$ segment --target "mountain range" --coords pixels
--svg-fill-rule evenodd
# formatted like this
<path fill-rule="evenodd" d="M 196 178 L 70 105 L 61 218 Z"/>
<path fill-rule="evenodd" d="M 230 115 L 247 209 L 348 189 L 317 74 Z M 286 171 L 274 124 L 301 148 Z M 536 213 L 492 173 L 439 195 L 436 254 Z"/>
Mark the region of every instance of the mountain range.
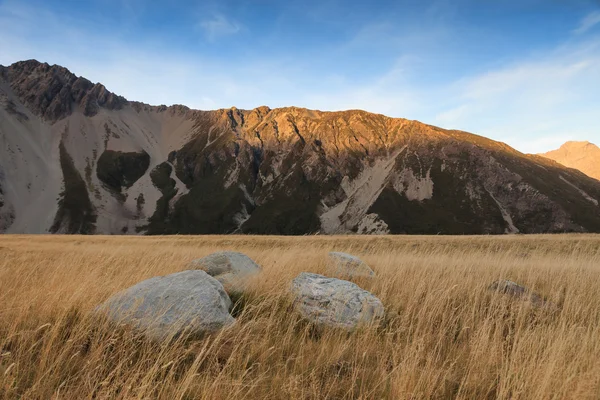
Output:
<path fill-rule="evenodd" d="M 374 234 L 397 233 L 420 234 L 485 234 L 567 232 L 600 232 L 600 181 L 539 155 L 525 155 L 502 143 L 459 130 L 447 130 L 414 121 L 360 111 L 324 112 L 293 107 L 273 109 L 264 106 L 249 111 L 235 108 L 206 111 L 193 110 L 183 106 L 153 106 L 128 100 L 61 67 L 31 60 L 0 68 L 0 226 L 0 233 L 198 234 L 246 233 L 251 234 Z"/>

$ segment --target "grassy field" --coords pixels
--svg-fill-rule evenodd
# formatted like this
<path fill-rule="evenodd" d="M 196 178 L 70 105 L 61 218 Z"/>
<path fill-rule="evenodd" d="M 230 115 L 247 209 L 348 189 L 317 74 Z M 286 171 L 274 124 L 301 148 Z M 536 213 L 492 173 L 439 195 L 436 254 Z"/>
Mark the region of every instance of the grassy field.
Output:
<path fill-rule="evenodd" d="M 554 236 L 450 237 L 266 237 L 232 236 L 210 237 L 0 236 L 0 398 L 51 399 L 322 399 L 332 398 L 357 399 L 600 399 L 600 235 L 558 235 Z M 232 310 L 238 321 L 234 327 L 215 335 L 196 340 L 181 340 L 169 345 L 153 344 L 127 328 L 112 326 L 91 313 L 94 307 L 116 292 L 149 277 L 182 271 L 190 260 L 224 249 L 243 251 L 265 267 L 262 277 Z M 372 282 L 356 282 L 379 297 L 387 309 L 383 325 L 350 334 L 338 331 L 315 331 L 293 312 L 288 292 L 290 282 L 300 271 L 324 272 L 328 251 L 346 251 L 361 257 L 378 273 Z M 557 305 L 555 309 L 535 309 L 528 303 L 486 290 L 488 285 L 503 277 L 528 286 Z"/>

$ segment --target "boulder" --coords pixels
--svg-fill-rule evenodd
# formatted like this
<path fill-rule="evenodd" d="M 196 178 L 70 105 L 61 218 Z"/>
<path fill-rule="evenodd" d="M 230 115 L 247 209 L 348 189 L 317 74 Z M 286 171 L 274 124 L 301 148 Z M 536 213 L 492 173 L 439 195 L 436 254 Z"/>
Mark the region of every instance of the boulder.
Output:
<path fill-rule="evenodd" d="M 512 281 L 508 280 L 499 280 L 492 283 L 488 288 L 488 290 L 508 295 L 516 299 L 530 301 L 532 305 L 536 307 L 541 307 L 550 306 L 553 304 L 546 301 L 539 295 L 531 291 L 527 288 Z"/>
<path fill-rule="evenodd" d="M 262 271 L 262 268 L 250 258 L 242 253 L 230 251 L 224 251 L 211 254 L 203 258 L 195 260 L 190 263 L 189 268 L 202 270 L 219 281 L 228 293 L 239 292 L 244 290 L 249 279 Z"/>
<path fill-rule="evenodd" d="M 375 275 L 374 271 L 365 263 L 359 258 L 350 254 L 339 252 L 329 252 L 329 261 L 327 265 L 327 271 L 334 276 L 342 278 L 365 277 L 374 277 Z"/>
<path fill-rule="evenodd" d="M 384 308 L 380 300 L 368 291 L 362 289 L 354 283 L 334 278 L 329 278 L 321 275 L 310 273 L 302 273 L 292 281 L 292 292 L 294 296 L 294 307 L 304 318 L 318 326 L 341 328 L 350 331 L 359 326 L 370 325 L 377 325 L 379 321 L 384 315 Z"/>
<path fill-rule="evenodd" d="M 183 333 L 198 334 L 215 332 L 234 323 L 234 319 L 229 313 L 229 309 L 232 303 L 222 285 L 216 280 L 203 271 L 195 270 L 181 272 L 161 277 L 155 277 L 141 282 L 114 295 L 96 309 L 106 314 L 111 321 L 129 325 L 144 332 L 148 337 L 158 340 L 163 340 L 178 336 Z"/>

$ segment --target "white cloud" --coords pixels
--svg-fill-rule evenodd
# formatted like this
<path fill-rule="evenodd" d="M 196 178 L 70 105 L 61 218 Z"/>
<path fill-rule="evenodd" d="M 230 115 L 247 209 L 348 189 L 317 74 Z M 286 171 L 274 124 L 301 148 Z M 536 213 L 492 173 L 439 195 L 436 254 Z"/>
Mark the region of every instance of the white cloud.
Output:
<path fill-rule="evenodd" d="M 199 27 L 205 31 L 207 38 L 211 41 L 213 41 L 220 37 L 232 35 L 237 33 L 241 30 L 241 26 L 237 23 L 233 21 L 228 20 L 224 15 L 218 14 L 209 19 L 204 20 L 199 23 Z"/>
<path fill-rule="evenodd" d="M 596 11 L 591 13 L 584 17 L 577 28 L 572 32 L 575 34 L 582 34 L 588 31 L 598 24 L 600 23 L 600 11 Z"/>

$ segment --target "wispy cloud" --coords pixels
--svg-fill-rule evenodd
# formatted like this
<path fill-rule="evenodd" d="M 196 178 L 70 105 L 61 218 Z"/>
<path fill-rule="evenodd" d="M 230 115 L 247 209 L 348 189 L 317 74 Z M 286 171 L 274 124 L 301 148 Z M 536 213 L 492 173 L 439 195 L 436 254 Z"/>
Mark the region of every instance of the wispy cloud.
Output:
<path fill-rule="evenodd" d="M 575 34 L 582 34 L 588 31 L 600 23 L 600 11 L 596 11 L 589 14 L 582 19 L 579 25 L 573 32 Z"/>
<path fill-rule="evenodd" d="M 540 58 L 525 60 L 482 74 L 457 81 L 448 87 L 447 94 L 450 98 L 450 106 L 435 115 L 432 122 L 447 127 L 453 127 L 477 132 L 505 142 L 526 152 L 549 150 L 537 147 L 555 144 L 559 140 L 576 137 L 598 140 L 600 132 L 595 121 L 596 108 L 600 105 L 600 97 L 588 88 L 600 86 L 600 41 L 593 41 L 578 45 L 568 44 Z"/>
<path fill-rule="evenodd" d="M 392 116 L 421 120 L 427 123 L 474 132 L 503 141 L 522 151 L 539 152 L 549 150 L 567 139 L 600 141 L 597 113 L 600 108 L 600 95 L 593 89 L 600 86 L 600 39 L 584 35 L 571 37 L 562 47 L 504 63 L 496 64 L 486 72 L 451 73 L 431 82 L 427 65 L 439 65 L 436 71 L 445 69 L 444 60 L 428 59 L 429 50 L 419 53 L 423 46 L 423 35 L 419 36 L 420 28 L 397 35 L 392 26 L 371 26 L 348 38 L 348 44 L 336 44 L 340 49 L 325 55 L 322 47 L 316 57 L 302 57 L 280 50 L 224 56 L 218 51 L 210 52 L 218 46 L 205 46 L 203 53 L 173 47 L 158 35 L 125 42 L 119 32 L 90 29 L 88 21 L 69 19 L 41 7 L 28 7 L 16 0 L 0 0 L 0 63 L 5 65 L 23 59 L 33 58 L 66 66 L 75 73 L 103 83 L 111 90 L 130 99 L 157 104 L 184 104 L 193 108 L 208 109 L 234 106 L 248 108 L 264 105 L 275 107 L 294 105 L 325 110 L 359 108 Z M 369 55 L 369 46 L 382 42 L 393 56 L 370 72 L 355 77 L 344 63 L 348 63 L 348 54 Z M 210 41 L 238 33 L 246 28 L 216 12 L 205 12 L 213 16 L 197 26 Z M 413 37 L 417 44 L 406 47 L 404 39 Z M 396 35 L 402 39 L 397 47 L 390 47 Z"/>
<path fill-rule="evenodd" d="M 208 40 L 213 41 L 220 37 L 232 35 L 237 33 L 241 30 L 241 26 L 237 22 L 229 20 L 224 16 L 220 14 L 216 14 L 212 18 L 204 20 L 199 23 L 199 27 L 204 31 Z"/>

